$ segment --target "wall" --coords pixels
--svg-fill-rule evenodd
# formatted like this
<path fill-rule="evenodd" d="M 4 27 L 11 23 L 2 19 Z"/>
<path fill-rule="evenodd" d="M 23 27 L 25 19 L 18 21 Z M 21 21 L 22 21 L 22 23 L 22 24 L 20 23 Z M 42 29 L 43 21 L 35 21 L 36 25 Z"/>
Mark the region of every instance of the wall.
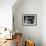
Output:
<path fill-rule="evenodd" d="M 10 29 L 12 28 L 12 8 L 13 4 L 17 1 L 15 0 L 0 0 L 0 27 L 6 27 Z"/>
<path fill-rule="evenodd" d="M 41 33 L 40 28 L 40 17 L 41 5 L 41 1 L 39 0 L 23 0 L 23 2 L 21 2 L 19 6 L 16 8 L 17 7 L 13 8 L 13 12 L 15 21 L 14 23 L 15 25 L 15 30 L 18 30 L 18 32 L 22 32 L 23 34 L 24 39 L 27 39 L 25 38 L 29 39 L 34 40 L 36 45 L 37 46 L 41 46 L 41 35 L 40 31 Z M 22 26 L 22 14 L 37 14 L 37 25 L 35 26 Z M 15 5 L 14 4 L 14 6 L 15 6 Z"/>
<path fill-rule="evenodd" d="M 41 34 L 42 46 L 46 46 L 46 0 L 42 0 L 41 3 L 41 21 L 40 19 L 41 25 Z"/>

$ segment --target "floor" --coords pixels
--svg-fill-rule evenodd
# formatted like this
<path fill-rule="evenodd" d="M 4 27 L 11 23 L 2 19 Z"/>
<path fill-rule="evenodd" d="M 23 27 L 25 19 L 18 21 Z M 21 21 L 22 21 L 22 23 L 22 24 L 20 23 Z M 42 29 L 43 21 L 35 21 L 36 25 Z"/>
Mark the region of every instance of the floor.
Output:
<path fill-rule="evenodd" d="M 23 41 L 21 36 L 20 38 L 21 34 L 21 33 L 17 33 L 11 38 L 14 38 L 10 40 L 2 39 L 1 37 L 0 42 L 0 46 L 20 46 L 18 45 L 22 46 L 23 43 L 21 42 Z M 5 42 L 4 43 L 4 41 L 5 41 Z M 3 43 L 2 44 L 2 42 L 3 42 Z"/>
<path fill-rule="evenodd" d="M 6 42 L 2 43 L 0 46 L 16 46 L 15 41 L 15 39 L 11 40 L 6 40 Z"/>

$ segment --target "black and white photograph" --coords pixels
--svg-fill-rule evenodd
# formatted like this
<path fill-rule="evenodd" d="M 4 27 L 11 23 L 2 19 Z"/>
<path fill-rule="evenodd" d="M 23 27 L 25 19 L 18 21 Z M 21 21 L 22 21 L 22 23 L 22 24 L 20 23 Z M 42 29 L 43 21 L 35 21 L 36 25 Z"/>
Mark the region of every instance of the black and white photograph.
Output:
<path fill-rule="evenodd" d="M 23 22 L 22 23 L 23 25 L 27 25 L 31 26 L 32 24 L 32 26 L 37 24 L 37 16 L 36 15 L 38 14 L 23 14 L 23 19 L 22 20 Z"/>

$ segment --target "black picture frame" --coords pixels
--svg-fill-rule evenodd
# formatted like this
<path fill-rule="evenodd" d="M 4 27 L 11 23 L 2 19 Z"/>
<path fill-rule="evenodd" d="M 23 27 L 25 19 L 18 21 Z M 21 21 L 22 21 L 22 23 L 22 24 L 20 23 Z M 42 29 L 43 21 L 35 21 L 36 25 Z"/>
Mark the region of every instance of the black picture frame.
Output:
<path fill-rule="evenodd" d="M 36 26 L 37 24 L 37 14 L 22 14 L 22 25 L 25 26 Z"/>

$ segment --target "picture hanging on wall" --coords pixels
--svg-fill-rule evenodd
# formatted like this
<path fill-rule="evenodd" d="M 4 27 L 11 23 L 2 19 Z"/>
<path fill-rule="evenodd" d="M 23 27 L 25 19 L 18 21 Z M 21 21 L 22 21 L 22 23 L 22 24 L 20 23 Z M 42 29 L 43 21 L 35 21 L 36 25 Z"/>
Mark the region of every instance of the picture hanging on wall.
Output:
<path fill-rule="evenodd" d="M 22 25 L 29 26 L 33 26 L 37 25 L 37 14 L 22 14 Z"/>

